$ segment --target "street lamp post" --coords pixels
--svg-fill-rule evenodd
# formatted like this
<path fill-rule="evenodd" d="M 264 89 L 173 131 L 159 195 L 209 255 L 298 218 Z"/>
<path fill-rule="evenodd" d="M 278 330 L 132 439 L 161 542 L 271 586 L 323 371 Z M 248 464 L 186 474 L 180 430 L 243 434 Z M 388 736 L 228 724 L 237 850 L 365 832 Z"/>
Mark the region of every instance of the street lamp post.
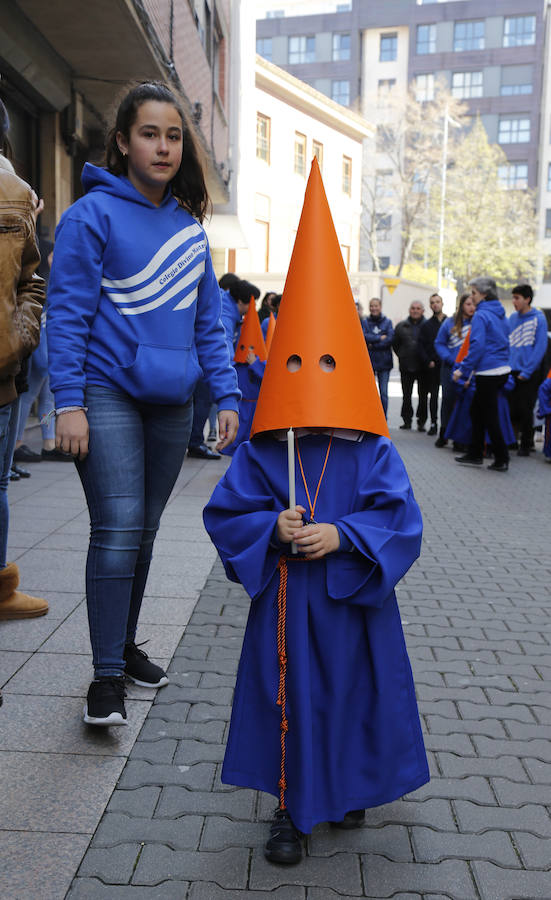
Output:
<path fill-rule="evenodd" d="M 444 128 L 443 141 L 442 162 L 441 185 L 440 227 L 439 236 L 438 271 L 437 272 L 437 289 L 440 293 L 442 286 L 443 251 L 444 247 L 445 215 L 446 183 L 449 128 L 450 123 L 454 127 L 461 127 L 460 123 L 455 121 L 449 114 L 447 102 L 444 114 Z"/>

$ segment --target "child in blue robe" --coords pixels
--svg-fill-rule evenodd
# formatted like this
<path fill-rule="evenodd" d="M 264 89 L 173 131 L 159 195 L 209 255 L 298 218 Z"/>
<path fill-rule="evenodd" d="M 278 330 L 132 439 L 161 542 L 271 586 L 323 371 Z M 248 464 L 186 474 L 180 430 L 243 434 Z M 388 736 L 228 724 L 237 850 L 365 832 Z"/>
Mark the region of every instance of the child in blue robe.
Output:
<path fill-rule="evenodd" d="M 538 418 L 544 418 L 544 439 L 543 452 L 547 462 L 551 462 L 551 369 L 546 378 L 539 387 L 538 394 L 538 410 L 537 412 Z"/>
<path fill-rule="evenodd" d="M 271 863 L 298 863 L 302 856 L 301 833 L 309 833 L 316 824 L 327 820 L 342 828 L 359 827 L 365 818 L 365 808 L 388 803 L 428 782 L 429 775 L 412 678 L 394 588 L 420 554 L 422 519 L 404 467 L 388 436 L 388 429 L 317 164 L 314 159 L 277 322 L 249 439 L 241 444 L 204 510 L 204 524 L 220 555 L 229 579 L 241 583 L 252 600 L 239 667 L 222 781 L 263 791 L 280 798 L 264 851 Z"/>

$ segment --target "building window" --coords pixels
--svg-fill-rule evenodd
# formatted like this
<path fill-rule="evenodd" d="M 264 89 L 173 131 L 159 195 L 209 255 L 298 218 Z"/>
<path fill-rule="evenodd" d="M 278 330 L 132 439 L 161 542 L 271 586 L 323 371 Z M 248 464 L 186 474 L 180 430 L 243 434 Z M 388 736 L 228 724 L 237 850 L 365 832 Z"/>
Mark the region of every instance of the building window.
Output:
<path fill-rule="evenodd" d="M 536 24 L 536 18 L 533 14 L 528 16 L 505 17 L 504 24 L 503 47 L 512 47 L 535 44 Z"/>
<path fill-rule="evenodd" d="M 383 99 L 388 96 L 396 85 L 396 79 L 379 79 L 378 82 L 378 99 Z"/>
<path fill-rule="evenodd" d="M 430 73 L 431 74 L 417 75 L 415 81 L 415 95 L 418 102 L 430 101 L 434 99 L 434 74 Z"/>
<path fill-rule="evenodd" d="M 546 212 L 545 233 L 545 237 L 547 238 L 551 237 L 551 209 L 547 209 Z"/>
<path fill-rule="evenodd" d="M 390 264 L 390 257 L 388 256 L 379 256 L 379 266 L 380 270 L 385 271 L 383 270 L 389 269 L 388 268 Z"/>
<path fill-rule="evenodd" d="M 313 156 L 316 158 L 321 172 L 323 172 L 323 145 L 321 142 L 314 140 L 312 146 Z"/>
<path fill-rule="evenodd" d="M 376 228 L 378 241 L 386 241 L 390 240 L 390 233 L 392 225 L 392 218 L 391 214 L 376 213 Z"/>
<path fill-rule="evenodd" d="M 510 118 L 508 117 L 499 119 L 498 141 L 500 144 L 515 143 L 526 143 L 530 141 L 530 118 Z"/>
<path fill-rule="evenodd" d="M 272 37 L 266 38 L 258 38 L 256 41 L 256 52 L 268 61 L 272 61 Z"/>
<path fill-rule="evenodd" d="M 269 268 L 270 198 L 267 195 L 255 194 L 255 223 L 253 243 L 251 248 L 252 252 L 252 267 L 254 272 L 267 272 Z"/>
<path fill-rule="evenodd" d="M 342 167 L 342 190 L 344 194 L 351 196 L 351 188 L 352 166 L 352 159 L 346 156 L 343 156 Z"/>
<path fill-rule="evenodd" d="M 397 59 L 397 44 L 398 40 L 396 32 L 391 34 L 380 34 L 380 52 L 379 61 L 393 61 Z"/>
<path fill-rule="evenodd" d="M 454 50 L 458 51 L 477 50 L 485 48 L 485 23 L 484 20 L 456 22 L 454 25 Z"/>
<path fill-rule="evenodd" d="M 302 177 L 306 177 L 306 136 L 295 131 L 294 154 L 294 172 Z"/>
<path fill-rule="evenodd" d="M 430 54 L 436 52 L 436 27 L 435 23 L 430 25 L 418 25 L 417 28 L 416 51 L 417 54 Z"/>
<path fill-rule="evenodd" d="M 498 175 L 501 186 L 506 189 L 526 189 L 528 185 L 528 164 L 524 162 L 506 164 L 498 167 Z"/>
<path fill-rule="evenodd" d="M 288 49 L 288 64 L 310 63 L 315 61 L 315 36 L 295 36 L 289 38 Z"/>
<path fill-rule="evenodd" d="M 377 170 L 375 182 L 375 195 L 377 198 L 388 197 L 392 196 L 393 192 L 393 170 Z"/>
<path fill-rule="evenodd" d="M 271 122 L 270 118 L 257 112 L 256 145 L 256 157 L 270 164 L 270 130 Z"/>
<path fill-rule="evenodd" d="M 331 86 L 331 99 L 336 102 L 344 106 L 348 106 L 350 103 L 350 82 L 347 80 L 333 80 Z"/>
<path fill-rule="evenodd" d="M 332 39 L 332 60 L 337 61 L 350 60 L 351 56 L 351 38 L 350 34 L 333 34 Z"/>
<path fill-rule="evenodd" d="M 393 130 L 390 126 L 379 124 L 376 127 L 376 152 L 384 153 L 389 151 L 389 149 L 395 144 L 395 135 Z"/>
<path fill-rule="evenodd" d="M 464 99 L 479 97 L 483 97 L 483 74 L 480 70 L 479 72 L 456 72 L 452 74 L 452 95 L 457 98 Z"/>
<path fill-rule="evenodd" d="M 500 90 L 500 95 L 502 96 L 521 95 L 532 94 L 533 88 L 532 83 L 525 83 L 527 84 L 504 85 L 502 83 Z"/>

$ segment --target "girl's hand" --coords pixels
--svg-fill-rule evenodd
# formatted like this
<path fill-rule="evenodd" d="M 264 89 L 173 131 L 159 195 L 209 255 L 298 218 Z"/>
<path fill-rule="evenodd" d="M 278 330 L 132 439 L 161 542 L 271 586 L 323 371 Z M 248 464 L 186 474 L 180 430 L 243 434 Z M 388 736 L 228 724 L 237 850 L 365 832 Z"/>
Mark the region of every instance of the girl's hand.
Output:
<path fill-rule="evenodd" d="M 305 512 L 305 508 L 299 505 L 292 509 L 287 509 L 282 511 L 279 515 L 277 521 L 277 528 L 276 532 L 278 539 L 281 543 L 291 543 L 295 536 L 302 528 L 302 516 Z"/>
<path fill-rule="evenodd" d="M 87 418 L 84 410 L 75 410 L 61 413 L 56 417 L 56 448 L 81 460 L 87 456 L 88 452 L 89 428 Z"/>
<path fill-rule="evenodd" d="M 292 539 L 300 550 L 305 554 L 307 559 L 312 560 L 321 558 L 326 555 L 339 549 L 340 545 L 340 540 L 339 533 L 335 525 L 327 523 L 315 523 L 304 526 Z"/>
<path fill-rule="evenodd" d="M 223 449 L 234 441 L 239 427 L 239 420 L 237 412 L 230 410 L 219 410 L 218 415 L 219 433 L 220 439 L 215 448 L 219 451 Z"/>

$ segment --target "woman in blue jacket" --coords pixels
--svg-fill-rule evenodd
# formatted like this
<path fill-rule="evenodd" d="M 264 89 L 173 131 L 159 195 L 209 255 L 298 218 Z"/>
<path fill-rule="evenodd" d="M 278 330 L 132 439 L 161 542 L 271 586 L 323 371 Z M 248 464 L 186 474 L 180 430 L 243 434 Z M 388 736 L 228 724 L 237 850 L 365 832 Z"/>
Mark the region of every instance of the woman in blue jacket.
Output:
<path fill-rule="evenodd" d="M 132 90 L 120 105 L 115 126 L 108 138 L 106 169 L 86 165 L 82 176 L 85 195 L 66 211 L 58 226 L 49 288 L 48 339 L 51 384 L 56 406 L 56 446 L 74 456 L 90 510 L 91 532 L 86 572 L 86 592 L 95 677 L 88 692 L 84 721 L 96 725 L 125 724 L 124 675 L 140 685 L 154 688 L 167 684 L 167 675 L 135 645 L 136 628 L 159 521 L 183 462 L 192 422 L 192 394 L 202 372 L 219 408 L 220 449 L 232 442 L 237 430 L 239 392 L 220 320 L 221 299 L 202 224 L 209 202 L 198 152 L 181 107 L 166 85 L 145 82 Z"/>
<path fill-rule="evenodd" d="M 487 468 L 499 472 L 507 472 L 509 456 L 499 423 L 498 406 L 498 391 L 505 383 L 511 370 L 509 362 L 509 331 L 504 309 L 498 298 L 496 281 L 482 275 L 471 282 L 471 294 L 476 307 L 471 326 L 469 350 L 467 355 L 453 372 L 453 381 L 468 381 L 472 374 L 476 375 L 475 391 L 470 411 L 472 426 L 472 438 L 467 452 L 455 460 L 464 465 L 481 466 L 483 461 L 485 431 L 489 436 L 494 454 L 494 462 Z"/>

